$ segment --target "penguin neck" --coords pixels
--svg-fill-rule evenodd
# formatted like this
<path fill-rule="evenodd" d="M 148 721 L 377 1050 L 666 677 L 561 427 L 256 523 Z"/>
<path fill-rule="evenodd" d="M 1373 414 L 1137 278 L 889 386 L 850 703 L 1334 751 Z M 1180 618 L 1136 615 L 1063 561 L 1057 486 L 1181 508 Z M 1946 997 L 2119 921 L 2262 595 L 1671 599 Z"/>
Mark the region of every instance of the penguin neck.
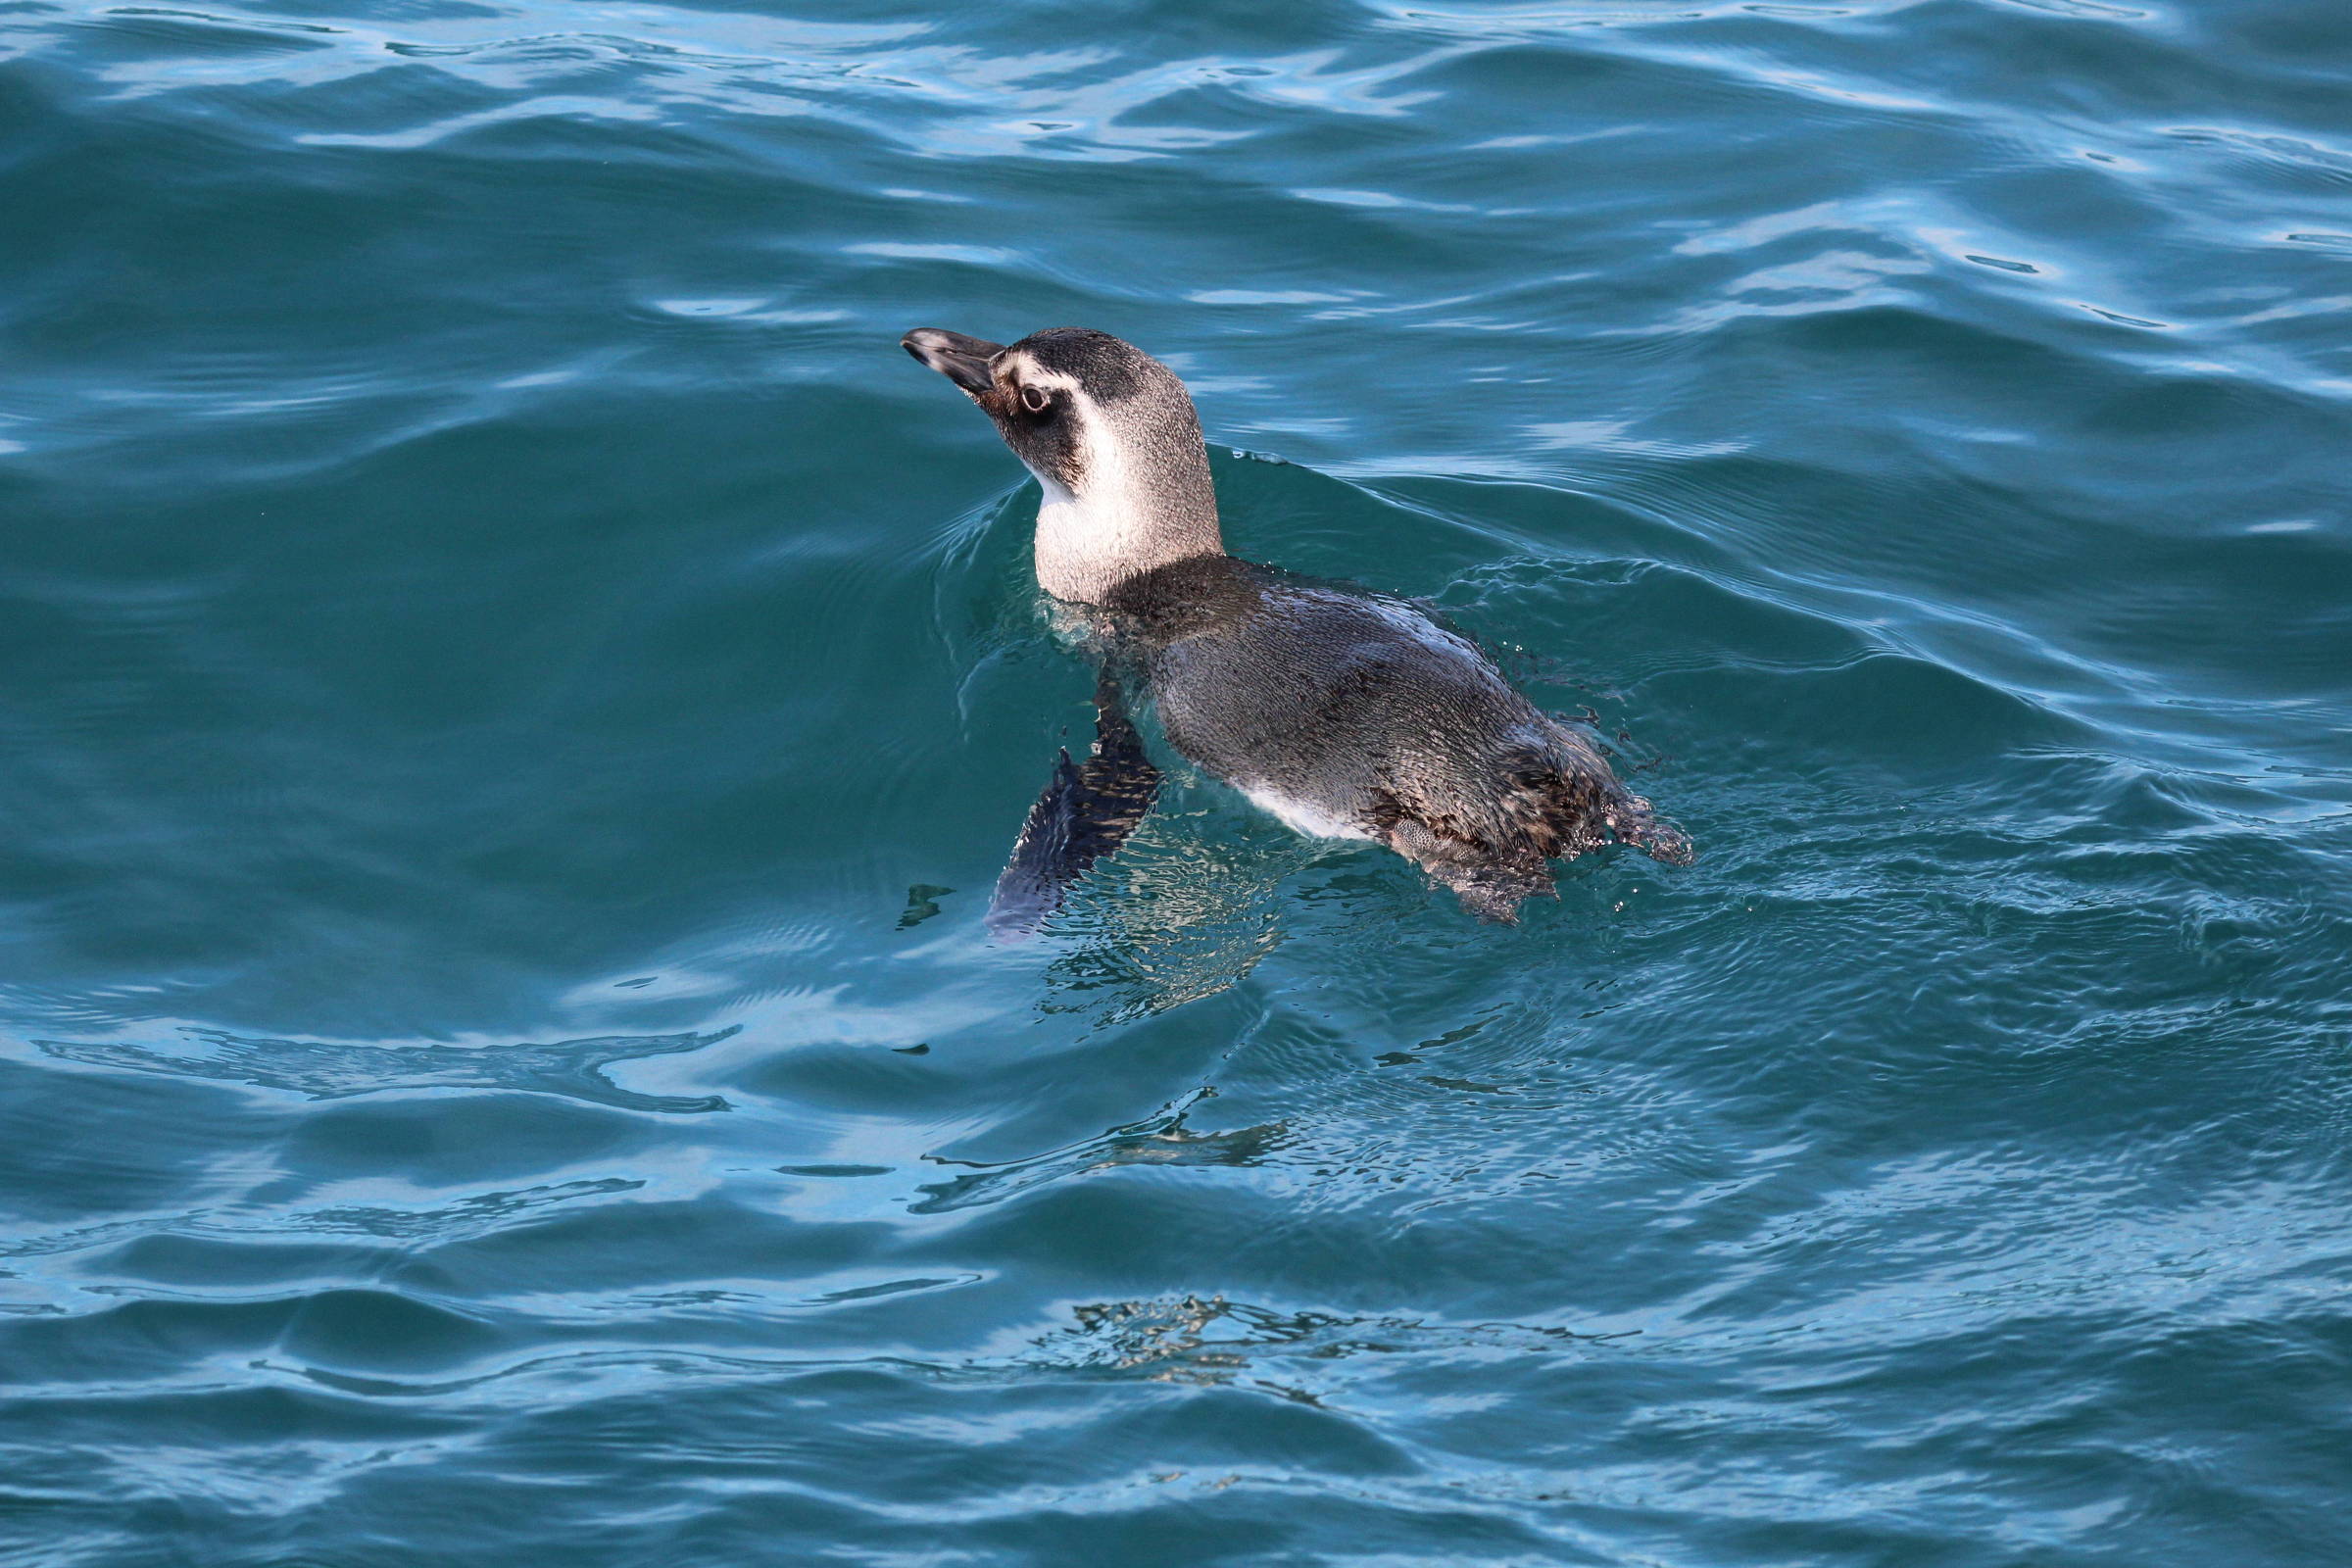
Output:
<path fill-rule="evenodd" d="M 1075 491 L 1052 475 L 1038 474 L 1043 493 L 1035 536 L 1035 565 L 1040 586 L 1055 599 L 1084 604 L 1103 604 L 1119 582 L 1192 557 L 1223 555 L 1217 511 L 1204 451 L 1197 447 L 1190 453 L 1148 454 L 1149 463 L 1116 462 L 1116 454 L 1091 453 L 1082 484 Z"/>

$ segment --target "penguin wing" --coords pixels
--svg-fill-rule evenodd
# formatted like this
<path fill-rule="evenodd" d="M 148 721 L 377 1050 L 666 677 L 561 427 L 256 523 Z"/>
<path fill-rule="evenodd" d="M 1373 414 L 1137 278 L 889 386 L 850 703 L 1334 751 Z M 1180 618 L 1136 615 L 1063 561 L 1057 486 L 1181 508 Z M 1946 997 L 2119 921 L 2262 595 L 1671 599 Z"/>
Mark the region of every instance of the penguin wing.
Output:
<path fill-rule="evenodd" d="M 1106 675 L 1098 695 L 1097 744 L 1082 764 L 1062 749 L 1053 777 L 1029 811 L 1008 862 L 998 880 L 985 924 L 1000 941 L 1014 942 L 1030 937 L 1064 901 L 1069 889 L 1097 860 L 1116 852 L 1151 808 L 1160 780 L 1119 700 L 1116 683 Z"/>

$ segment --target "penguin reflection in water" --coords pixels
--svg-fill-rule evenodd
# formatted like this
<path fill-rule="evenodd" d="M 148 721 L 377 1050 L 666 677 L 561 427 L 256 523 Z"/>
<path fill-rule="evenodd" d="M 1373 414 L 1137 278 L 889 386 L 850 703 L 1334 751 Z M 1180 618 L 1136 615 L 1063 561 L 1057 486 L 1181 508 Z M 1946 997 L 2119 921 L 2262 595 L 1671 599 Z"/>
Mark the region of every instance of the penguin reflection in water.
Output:
<path fill-rule="evenodd" d="M 1240 561 L 1224 553 L 1203 438 L 1188 392 L 1171 369 L 1121 339 L 1086 328 L 1049 328 L 1009 345 L 924 327 L 904 336 L 906 351 L 954 382 L 981 408 L 1044 489 L 1035 537 L 1036 577 L 1047 594 L 1073 607 L 1100 662 L 1097 746 L 1082 765 L 1063 755 L 998 885 L 988 924 L 1003 937 L 1033 932 L 1093 861 L 1114 852 L 1149 809 L 1159 781 L 1125 709 L 1128 683 L 1155 703 L 1169 744 L 1304 836 L 1380 842 L 1421 867 L 1483 921 L 1513 922 L 1524 899 L 1555 891 L 1548 859 L 1573 858 L 1612 840 L 1639 846 L 1661 862 L 1688 863 L 1689 841 L 1619 781 L 1593 745 L 1534 708 L 1473 644 L 1397 599 Z"/>

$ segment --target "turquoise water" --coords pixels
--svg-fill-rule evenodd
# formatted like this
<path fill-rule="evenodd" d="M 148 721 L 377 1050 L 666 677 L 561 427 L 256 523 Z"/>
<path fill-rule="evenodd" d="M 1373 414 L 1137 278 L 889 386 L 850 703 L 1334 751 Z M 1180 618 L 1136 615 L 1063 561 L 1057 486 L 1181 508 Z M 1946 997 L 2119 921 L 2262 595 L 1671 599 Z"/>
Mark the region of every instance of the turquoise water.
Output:
<path fill-rule="evenodd" d="M 26 1565 L 2336 1565 L 2352 1559 L 2352 17 L 2337 0 L 1700 0 L 807 7 L 336 0 L 0 8 L 0 1557 Z M 1155 817 L 1037 943 L 991 945 L 986 894 L 1060 743 L 1087 735 L 1091 677 L 1056 647 L 1023 572 L 1035 493 L 982 417 L 896 346 L 917 324 L 1004 338 L 1071 322 L 1135 339 L 1193 384 L 1237 552 L 1437 602 L 1548 708 L 1592 715 L 1701 858 L 1587 858 L 1515 931 L 1477 927 L 1393 857 L 1299 843 L 1212 781 L 1174 772 Z"/>

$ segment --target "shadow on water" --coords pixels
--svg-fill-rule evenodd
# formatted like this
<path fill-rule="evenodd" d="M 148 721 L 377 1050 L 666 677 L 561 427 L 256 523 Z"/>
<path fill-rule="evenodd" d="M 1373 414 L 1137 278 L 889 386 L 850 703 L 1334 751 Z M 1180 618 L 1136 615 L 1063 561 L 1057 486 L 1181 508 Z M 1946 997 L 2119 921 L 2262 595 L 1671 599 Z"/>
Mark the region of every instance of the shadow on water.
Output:
<path fill-rule="evenodd" d="M 1118 857 L 1099 866 L 1074 892 L 1068 906 L 1048 927 L 1053 938 L 1067 947 L 1047 969 L 1041 1011 L 1086 1015 L 1103 1029 L 1208 998 L 1238 983 L 1277 948 L 1282 939 L 1284 879 L 1312 858 L 1293 846 L 1234 831 L 1235 804 L 1189 808 L 1179 797 L 1207 793 L 1197 786 L 1165 789 L 1159 810 L 1144 823 Z"/>

